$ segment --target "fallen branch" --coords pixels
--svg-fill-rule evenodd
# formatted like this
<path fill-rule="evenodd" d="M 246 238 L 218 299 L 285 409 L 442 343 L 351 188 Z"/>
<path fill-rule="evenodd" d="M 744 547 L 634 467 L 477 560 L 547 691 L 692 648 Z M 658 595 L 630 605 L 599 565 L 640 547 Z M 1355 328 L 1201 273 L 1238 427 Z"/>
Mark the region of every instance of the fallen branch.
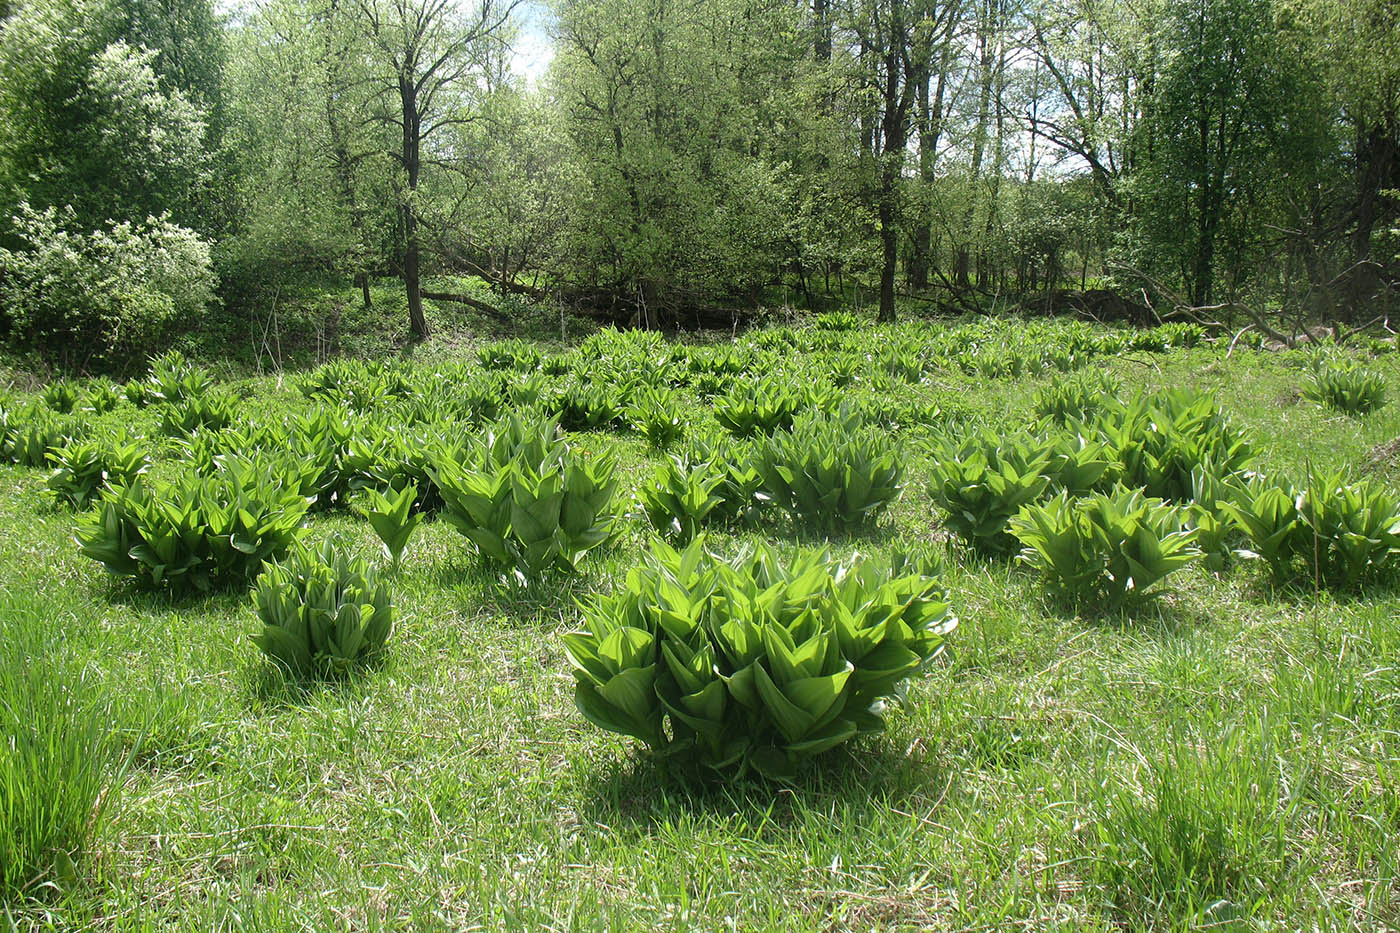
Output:
<path fill-rule="evenodd" d="M 421 291 L 421 297 L 431 300 L 461 303 L 490 315 L 502 322 L 506 322 L 510 320 L 509 316 L 497 308 L 471 296 L 458 293 L 448 293 Z"/>

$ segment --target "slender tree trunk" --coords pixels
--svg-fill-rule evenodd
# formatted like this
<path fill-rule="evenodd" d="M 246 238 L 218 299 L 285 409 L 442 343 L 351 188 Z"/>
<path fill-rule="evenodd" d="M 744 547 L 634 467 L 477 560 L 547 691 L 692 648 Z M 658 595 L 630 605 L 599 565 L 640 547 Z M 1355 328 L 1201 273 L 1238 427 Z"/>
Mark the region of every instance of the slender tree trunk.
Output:
<path fill-rule="evenodd" d="M 419 147 L 421 139 L 420 128 L 421 117 L 417 103 L 417 88 L 411 76 L 401 75 L 399 81 L 403 120 L 402 162 L 407 178 L 407 196 L 401 206 L 404 237 L 402 273 L 409 308 L 410 328 L 415 339 L 425 339 L 429 333 L 422 302 L 420 264 L 421 248 L 415 202 L 421 167 Z"/>

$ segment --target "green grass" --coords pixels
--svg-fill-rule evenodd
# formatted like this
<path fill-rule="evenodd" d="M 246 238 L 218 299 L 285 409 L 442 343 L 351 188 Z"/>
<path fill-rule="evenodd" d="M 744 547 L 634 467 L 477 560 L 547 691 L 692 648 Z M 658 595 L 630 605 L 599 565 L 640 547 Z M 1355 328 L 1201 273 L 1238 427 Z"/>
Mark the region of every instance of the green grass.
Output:
<path fill-rule="evenodd" d="M 1054 602 L 1026 569 L 948 544 L 944 581 L 961 622 L 943 659 L 915 684 L 886 736 L 840 747 L 788 787 L 753 782 L 696 788 L 657 770 L 627 741 L 589 726 L 576 711 L 559 635 L 578 623 L 577 598 L 612 586 L 636 563 L 650 532 L 635 515 L 618 544 L 585 560 L 581 574 L 522 590 L 499 586 L 445 522 L 424 523 L 390 579 L 400 617 L 384 663 L 345 683 L 296 687 L 269 670 L 251 639 L 260 626 L 245 591 L 180 600 L 128 588 L 76 553 L 73 514 L 53 505 L 40 470 L 0 466 L 0 648 L 8 652 L 37 630 L 50 679 L 3 667 L 5 695 L 39 704 L 57 682 L 83 686 L 65 747 L 113 736 L 119 748 L 69 766 L 99 778 L 79 794 L 52 780 L 25 784 L 36 795 L 59 801 L 86 844 L 60 886 L 11 895 L 7 914 L 20 929 L 516 929 L 583 930 L 1384 929 L 1400 922 L 1400 598 L 1387 588 L 1348 594 L 1276 589 L 1263 569 L 1242 563 L 1216 579 L 1198 565 L 1171 578 L 1169 594 L 1130 615 L 1073 615 Z M 1400 436 L 1400 405 L 1349 418 L 1299 399 L 1306 357 L 1208 346 L 1164 355 L 1137 353 L 1092 362 L 1129 387 L 1203 386 L 1252 434 L 1263 468 L 1300 478 L 1307 467 L 1361 466 L 1370 451 Z M 987 381 L 935 364 L 922 384 L 880 383 L 873 353 L 852 393 L 939 404 L 952 431 L 987 423 L 1007 432 L 1030 421 L 1031 400 L 1049 376 Z M 896 432 L 910 485 L 874 528 L 833 537 L 838 555 L 944 539 L 925 492 L 936 424 Z M 241 421 L 256 421 L 311 407 L 285 379 L 239 380 Z M 661 456 L 635 434 L 596 433 L 579 443 L 616 449 L 629 498 Z M 311 540 L 343 533 L 358 554 L 385 563 L 368 522 L 336 512 L 311 519 Z M 154 435 L 159 415 L 123 403 L 94 426 Z M 772 517 L 751 534 L 807 544 L 821 536 Z M 1393 489 L 1400 480 L 1395 455 L 1369 468 Z M 687 401 L 688 430 L 713 421 L 709 406 Z M 470 345 L 424 347 L 423 358 L 473 354 Z M 932 329 L 918 324 L 879 337 L 915 341 Z M 796 370 L 817 373 L 819 357 L 793 351 Z M 1395 384 L 1400 357 L 1369 362 Z M 95 793 L 107 802 L 100 819 L 83 821 Z M 717 535 L 712 545 L 731 552 L 744 536 Z"/>

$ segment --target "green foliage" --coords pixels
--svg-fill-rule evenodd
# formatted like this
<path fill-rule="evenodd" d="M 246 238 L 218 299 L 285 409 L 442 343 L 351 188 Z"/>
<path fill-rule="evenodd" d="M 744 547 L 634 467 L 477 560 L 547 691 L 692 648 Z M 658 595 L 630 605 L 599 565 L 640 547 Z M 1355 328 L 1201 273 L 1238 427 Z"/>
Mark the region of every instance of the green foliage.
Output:
<path fill-rule="evenodd" d="M 672 455 L 639 490 L 640 501 L 647 518 L 659 532 L 684 543 L 694 538 L 706 524 L 723 516 L 724 497 L 718 492 L 727 479 L 729 471 L 712 460 L 692 460 Z"/>
<path fill-rule="evenodd" d="M 300 492 L 303 480 L 294 464 L 227 458 L 219 460 L 211 476 L 185 473 L 170 481 L 136 482 L 102 492 L 98 509 L 81 518 L 76 537 L 83 555 L 103 564 L 110 574 L 134 578 L 140 585 L 198 592 L 246 584 L 260 571 L 264 562 L 281 557 L 298 537 L 309 502 Z"/>
<path fill-rule="evenodd" d="M 233 397 L 223 393 L 212 392 L 188 397 L 182 401 L 161 406 L 160 430 L 166 435 L 175 437 L 186 436 L 201 430 L 221 430 L 233 422 L 237 413 L 237 402 Z"/>
<path fill-rule="evenodd" d="M 640 394 L 631 407 L 631 415 L 638 429 L 654 449 L 666 450 L 681 439 L 686 425 L 677 411 L 678 401 L 674 392 L 661 390 L 650 390 Z"/>
<path fill-rule="evenodd" d="M 542 357 L 540 351 L 532 344 L 523 340 L 513 339 L 486 345 L 479 350 L 477 356 L 482 365 L 487 369 L 500 370 L 510 369 L 522 372 L 528 372 L 539 368 Z"/>
<path fill-rule="evenodd" d="M 818 330 L 836 332 L 844 332 L 858 330 L 863 322 L 859 315 L 845 311 L 835 311 L 820 314 L 815 317 L 813 323 Z"/>
<path fill-rule="evenodd" d="M 616 488 L 615 461 L 609 454 L 587 456 L 573 451 L 558 435 L 558 424 L 552 420 L 529 425 L 514 417 L 457 450 L 435 452 L 430 472 L 444 500 L 443 517 L 471 541 L 479 555 L 491 564 L 513 569 L 516 579 L 528 583 L 553 568 L 574 570 L 585 553 L 611 540 L 617 532 L 613 501 Z"/>
<path fill-rule="evenodd" d="M 0 453 L 10 462 L 29 467 L 43 467 L 48 465 L 51 452 L 87 435 L 86 425 L 81 420 L 57 417 L 46 409 L 30 407 L 0 419 Z"/>
<path fill-rule="evenodd" d="M 176 405 L 208 394 L 215 383 L 207 371 L 195 365 L 176 350 L 151 359 L 145 399 L 146 403 L 155 402 Z"/>
<path fill-rule="evenodd" d="M 681 553 L 657 541 L 642 566 L 631 571 L 622 590 L 586 604 L 584 629 L 564 636 L 565 649 L 574 667 L 576 704 L 585 718 L 602 728 L 641 739 L 658 758 L 727 777 L 750 769 L 775 780 L 793 777 L 801 763 L 852 738 L 883 731 L 883 703 L 940 651 L 956 622 L 933 578 L 892 573 L 889 565 L 873 559 L 838 566 L 822 551 L 804 551 L 787 560 L 765 545 L 727 562 L 706 554 L 699 539 Z"/>
<path fill-rule="evenodd" d="M 105 488 L 127 485 L 150 469 L 150 460 L 141 444 L 133 441 L 108 445 L 89 440 L 77 440 L 50 452 L 48 456 L 55 468 L 47 481 L 47 486 L 57 500 L 79 510 L 84 509 Z"/>
<path fill-rule="evenodd" d="M 41 398 L 44 404 L 51 410 L 60 414 L 71 414 L 79 403 L 81 396 L 80 387 L 75 383 L 68 380 L 60 379 L 46 385 L 41 393 Z"/>
<path fill-rule="evenodd" d="M 423 519 L 423 513 L 412 510 L 418 498 L 418 488 L 410 483 L 397 490 L 390 488 L 387 493 L 376 489 L 367 490 L 366 516 L 396 568 L 400 563 L 402 555 L 412 534 Z"/>
<path fill-rule="evenodd" d="M 1183 388 L 1150 395 L 1140 393 L 1128 401 L 1108 403 L 1090 422 L 1072 422 L 1073 430 L 1103 443 L 1114 467 L 1109 476 L 1129 488 L 1142 488 L 1148 496 L 1177 501 L 1190 499 L 1193 471 L 1205 465 L 1224 475 L 1245 472 L 1253 462 L 1252 449 L 1246 436 L 1223 415 L 1210 395 Z"/>
<path fill-rule="evenodd" d="M 84 409 L 100 416 L 114 410 L 121 401 L 122 395 L 118 388 L 109 382 L 99 381 L 90 386 L 85 395 L 83 403 Z"/>
<path fill-rule="evenodd" d="M 981 553 L 995 556 L 1009 554 L 1018 544 L 1009 531 L 1009 523 L 1022 507 L 1038 499 L 1048 488 L 1050 480 L 1046 473 L 1050 465 L 1050 452 L 1025 440 L 1008 439 L 1004 441 L 988 431 L 966 439 L 960 445 L 946 440 L 935 453 L 929 495 L 946 513 L 944 525 Z"/>
<path fill-rule="evenodd" d="M 803 407 L 805 401 L 798 392 L 779 380 L 769 379 L 742 382 L 735 385 L 728 394 L 716 403 L 715 415 L 721 426 L 737 437 L 746 438 L 761 434 L 770 434 L 777 430 L 791 428 L 797 411 Z"/>
<path fill-rule="evenodd" d="M 619 425 L 623 422 L 624 405 L 616 391 L 611 387 L 590 383 L 573 383 L 566 386 L 553 401 L 553 411 L 561 428 L 571 431 L 599 430 Z"/>
<path fill-rule="evenodd" d="M 1238 551 L 1243 558 L 1264 560 L 1278 581 L 1301 579 L 1336 588 L 1351 589 L 1368 580 L 1380 579 L 1394 564 L 1400 549 L 1400 503 L 1386 488 L 1371 482 L 1349 482 L 1344 473 L 1311 473 L 1306 490 L 1256 477 L 1230 501 L 1221 503 L 1221 508 L 1249 542 L 1249 548 Z"/>
<path fill-rule="evenodd" d="M 292 676 L 323 677 L 342 675 L 381 655 L 395 620 L 388 588 L 362 559 L 348 557 L 343 544 L 331 538 L 318 551 L 298 544 L 284 561 L 269 563 L 259 576 L 251 596 L 264 629 L 253 639 L 272 662 Z"/>
<path fill-rule="evenodd" d="M 1324 364 L 1316 370 L 1313 376 L 1303 387 L 1303 396 L 1334 410 L 1354 415 L 1368 414 L 1384 405 L 1387 386 L 1384 377 L 1379 373 L 1356 366 Z"/>
<path fill-rule="evenodd" d="M 1055 380 L 1038 391 L 1032 403 L 1032 413 L 1036 419 L 1048 419 L 1059 426 L 1069 422 L 1088 420 L 1102 408 L 1116 400 L 1121 390 L 1116 380 L 1105 372 L 1082 373 L 1073 377 Z"/>
<path fill-rule="evenodd" d="M 86 672 L 70 671 L 39 643 L 53 627 L 53 618 L 20 618 L 24 610 L 9 604 L 2 608 L 5 636 L 0 648 L 0 764 L 0 901 L 17 906 L 26 896 L 39 896 L 48 884 L 66 891 L 77 884 L 76 864 L 95 838 L 122 785 L 122 768 L 117 767 L 119 746 L 113 733 L 111 705 Z"/>
<path fill-rule="evenodd" d="M 1011 522 L 1011 531 L 1024 546 L 1019 559 L 1040 572 L 1051 589 L 1076 602 L 1113 608 L 1130 599 L 1142 599 L 1155 584 L 1203 555 L 1195 546 L 1196 530 L 1184 527 L 1180 511 L 1135 490 L 1120 490 L 1110 495 L 1098 494 L 1077 501 L 1064 492 L 1047 502 L 1025 505 Z"/>
<path fill-rule="evenodd" d="M 837 414 L 816 413 L 799 418 L 791 431 L 781 431 L 759 443 L 753 463 L 762 479 L 759 496 L 789 513 L 796 522 L 830 532 L 871 521 L 898 496 L 902 489 L 903 466 L 886 433 L 868 428 L 849 409 L 843 409 Z"/>
<path fill-rule="evenodd" d="M 109 221 L 103 229 L 83 230 L 70 212 L 35 211 L 22 203 L 12 233 L 13 248 L 0 248 L 0 300 L 12 344 L 67 363 L 117 365 L 168 340 L 175 327 L 194 319 L 215 301 L 209 247 L 191 231 L 155 217 L 139 223 Z"/>

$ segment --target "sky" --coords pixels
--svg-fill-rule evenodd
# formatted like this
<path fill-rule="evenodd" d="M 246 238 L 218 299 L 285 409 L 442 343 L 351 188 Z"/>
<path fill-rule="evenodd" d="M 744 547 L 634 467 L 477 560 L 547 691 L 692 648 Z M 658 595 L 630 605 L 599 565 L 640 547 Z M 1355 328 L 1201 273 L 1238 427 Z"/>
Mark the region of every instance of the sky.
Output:
<path fill-rule="evenodd" d="M 532 84 L 538 82 L 546 70 L 553 56 L 553 47 L 548 31 L 549 11 L 541 0 L 524 0 L 517 10 L 519 29 L 513 48 L 514 54 L 512 69 Z"/>

